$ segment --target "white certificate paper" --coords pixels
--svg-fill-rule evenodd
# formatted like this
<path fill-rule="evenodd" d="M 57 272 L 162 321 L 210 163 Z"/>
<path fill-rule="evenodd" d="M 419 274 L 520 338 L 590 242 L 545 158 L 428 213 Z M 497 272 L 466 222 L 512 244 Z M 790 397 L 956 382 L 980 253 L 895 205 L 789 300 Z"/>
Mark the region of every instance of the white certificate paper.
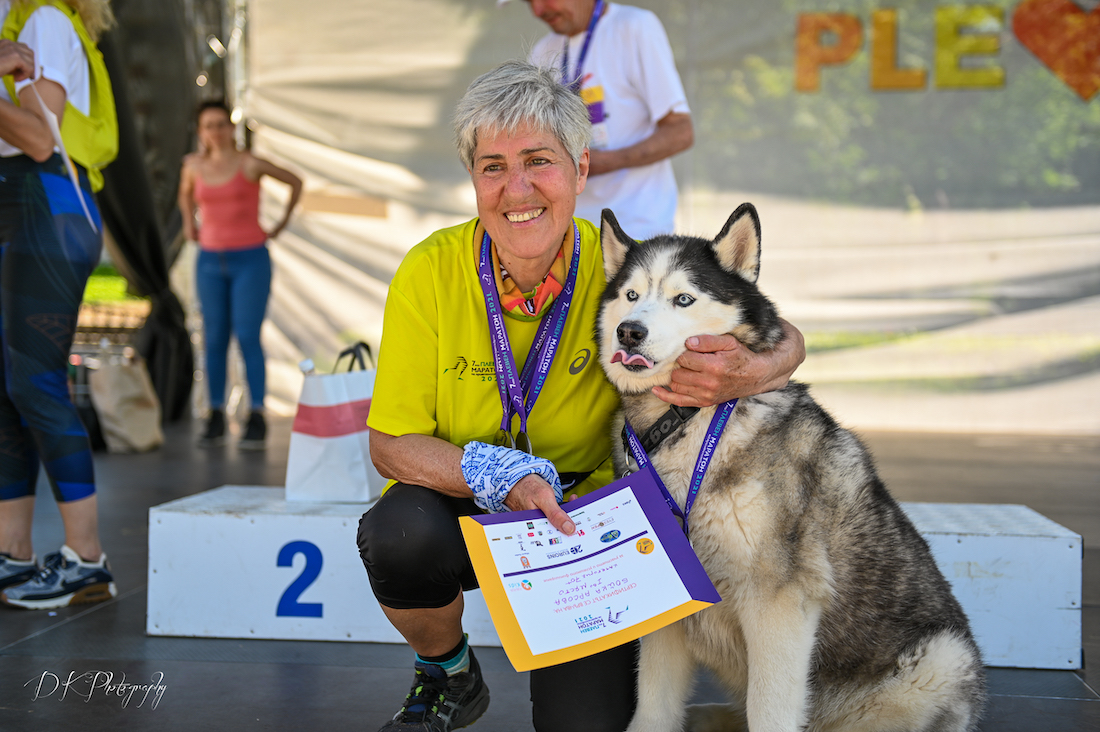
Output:
<path fill-rule="evenodd" d="M 572 537 L 557 532 L 539 510 L 461 518 L 460 522 L 482 591 L 506 653 L 518 671 L 552 665 L 579 658 L 629 642 L 721 600 L 647 469 L 639 472 L 563 506 L 578 528 Z"/>

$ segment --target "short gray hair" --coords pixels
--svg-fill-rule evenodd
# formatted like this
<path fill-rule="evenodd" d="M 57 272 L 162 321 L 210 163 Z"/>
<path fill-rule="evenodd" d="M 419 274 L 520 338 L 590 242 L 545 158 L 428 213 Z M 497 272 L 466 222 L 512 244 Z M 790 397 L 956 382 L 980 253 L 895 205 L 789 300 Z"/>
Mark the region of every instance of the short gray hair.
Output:
<path fill-rule="evenodd" d="M 591 127 L 587 109 L 577 93 L 560 83 L 557 70 L 538 67 L 522 61 L 515 60 L 507 62 L 474 80 L 458 103 L 454 117 L 455 140 L 461 160 L 471 170 L 479 133 L 495 134 L 502 132 L 513 133 L 520 125 L 529 124 L 553 134 L 562 144 L 576 166 L 591 137 Z"/>

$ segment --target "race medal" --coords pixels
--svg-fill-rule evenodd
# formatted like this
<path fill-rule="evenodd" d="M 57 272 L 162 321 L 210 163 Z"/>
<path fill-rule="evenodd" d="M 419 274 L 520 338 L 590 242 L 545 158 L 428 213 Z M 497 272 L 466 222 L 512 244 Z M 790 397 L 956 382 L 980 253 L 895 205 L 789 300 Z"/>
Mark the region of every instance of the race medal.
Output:
<path fill-rule="evenodd" d="M 520 431 L 516 437 L 515 440 L 514 448 L 526 453 L 530 455 L 534 455 L 531 443 L 529 437 L 525 431 Z"/>
<path fill-rule="evenodd" d="M 507 448 L 516 449 L 516 442 L 511 433 L 506 430 L 502 429 L 497 432 L 497 436 L 494 440 L 494 444 L 498 446 L 509 447 Z"/>

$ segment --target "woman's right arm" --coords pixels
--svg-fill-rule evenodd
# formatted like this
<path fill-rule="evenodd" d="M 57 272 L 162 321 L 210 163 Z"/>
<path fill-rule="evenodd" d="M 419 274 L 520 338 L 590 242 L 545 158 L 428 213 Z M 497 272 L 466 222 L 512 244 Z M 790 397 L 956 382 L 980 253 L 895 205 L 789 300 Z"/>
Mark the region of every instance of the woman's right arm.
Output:
<path fill-rule="evenodd" d="M 181 169 L 181 177 L 177 199 L 182 218 L 183 232 L 186 240 L 197 241 L 196 215 L 197 205 L 194 198 L 194 185 L 195 175 L 193 167 L 194 163 L 193 153 L 185 157 Z"/>
<path fill-rule="evenodd" d="M 429 487 L 443 494 L 455 497 L 472 498 L 473 494 L 463 477 L 460 463 L 464 449 L 431 435 L 413 434 L 394 436 L 370 428 L 370 449 L 371 459 L 382 476 L 404 483 Z"/>
<path fill-rule="evenodd" d="M 462 498 L 473 498 L 473 493 L 464 479 L 461 467 L 463 448 L 429 435 L 411 434 L 396 437 L 370 428 L 370 452 L 372 461 L 382 476 L 404 483 L 429 487 L 445 495 Z M 532 474 L 525 477 L 513 486 L 504 503 L 512 511 L 538 509 L 545 514 L 553 526 L 567 535 L 574 534 L 575 526 L 565 511 L 558 504 L 554 491 L 547 482 L 537 475 Z"/>

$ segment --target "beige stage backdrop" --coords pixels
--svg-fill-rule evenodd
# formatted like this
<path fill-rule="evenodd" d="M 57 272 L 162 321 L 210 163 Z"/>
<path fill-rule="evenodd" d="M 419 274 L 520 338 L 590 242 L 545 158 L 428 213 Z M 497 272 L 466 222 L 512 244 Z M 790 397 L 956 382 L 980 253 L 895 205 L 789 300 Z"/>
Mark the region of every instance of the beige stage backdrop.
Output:
<path fill-rule="evenodd" d="M 763 225 L 762 287 L 806 334 L 811 354 L 798 374 L 846 424 L 860 428 L 958 431 L 1100 433 L 1100 11 L 1095 0 L 1033 0 L 946 5 L 929 0 L 643 0 L 665 23 L 693 112 L 697 144 L 674 161 L 681 190 L 678 230 L 713 237 L 738 203 L 755 202 Z M 475 215 L 472 187 L 452 147 L 449 120 L 455 102 L 472 79 L 504 60 L 523 56 L 546 29 L 519 0 L 498 9 L 493 0 L 237 0 L 247 11 L 246 42 L 232 46 L 240 71 L 235 86 L 258 153 L 300 172 L 307 182 L 303 206 L 291 226 L 272 245 L 276 277 L 266 330 L 273 409 L 292 413 L 300 381 L 296 364 L 304 353 L 325 367 L 348 341 L 379 342 L 387 285 L 406 251 L 432 231 Z M 285 194 L 275 184 L 265 189 L 265 218 L 272 221 Z"/>

